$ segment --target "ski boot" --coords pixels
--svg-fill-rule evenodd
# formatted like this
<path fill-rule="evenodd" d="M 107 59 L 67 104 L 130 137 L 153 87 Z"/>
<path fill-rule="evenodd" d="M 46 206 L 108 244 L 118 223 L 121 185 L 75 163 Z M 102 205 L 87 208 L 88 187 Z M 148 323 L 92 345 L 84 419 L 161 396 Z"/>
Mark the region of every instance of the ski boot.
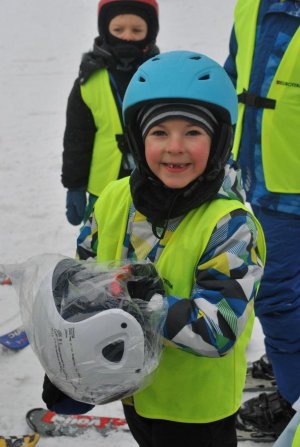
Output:
<path fill-rule="evenodd" d="M 254 428 L 256 432 L 260 432 L 264 434 L 271 434 L 276 439 L 286 427 L 292 418 L 295 412 L 289 403 L 277 391 L 272 393 L 262 393 L 256 397 L 249 400 L 243 403 L 240 408 L 237 415 L 237 426 L 246 430 Z"/>
<path fill-rule="evenodd" d="M 276 382 L 273 371 L 272 366 L 266 354 L 264 354 L 260 359 L 249 364 L 247 370 L 246 382 L 245 386 L 244 391 L 275 391 L 277 387 L 276 386 Z"/>

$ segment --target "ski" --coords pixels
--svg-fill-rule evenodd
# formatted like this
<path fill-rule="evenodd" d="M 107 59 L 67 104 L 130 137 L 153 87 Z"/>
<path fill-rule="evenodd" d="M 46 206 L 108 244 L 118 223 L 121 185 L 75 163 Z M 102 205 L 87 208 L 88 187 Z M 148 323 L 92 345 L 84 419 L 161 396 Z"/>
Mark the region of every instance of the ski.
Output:
<path fill-rule="evenodd" d="M 24 330 L 23 326 L 19 326 L 19 327 L 7 333 L 0 336 L 0 344 L 1 344 L 5 347 L 12 350 L 19 350 L 25 348 L 29 343 L 27 336 Z"/>
<path fill-rule="evenodd" d="M 130 432 L 126 420 L 123 418 L 108 417 L 91 415 L 61 415 L 45 409 L 39 408 L 35 408 L 28 411 L 26 415 L 26 420 L 30 428 L 38 433 L 42 436 L 48 437 L 67 436 L 75 437 L 88 431 L 93 430 L 105 437 L 112 432 L 122 431 L 123 432 Z M 249 441 L 257 443 L 273 443 L 276 438 L 274 434 L 258 432 L 254 429 L 249 428 L 245 429 L 237 427 L 237 436 L 238 442 Z"/>
<path fill-rule="evenodd" d="M 63 415 L 41 408 L 35 408 L 28 411 L 26 415 L 26 420 L 30 428 L 38 433 L 42 436 L 48 437 L 63 436 L 69 436 L 74 437 L 82 434 L 88 431 L 93 430 L 105 437 L 114 432 L 130 432 L 126 420 L 123 418 L 108 417 L 91 415 Z"/>
<path fill-rule="evenodd" d="M 33 434 L 29 434 L 21 436 L 0 436 L 0 447 L 34 447 L 37 443 L 40 437 L 39 434 L 35 433 Z"/>

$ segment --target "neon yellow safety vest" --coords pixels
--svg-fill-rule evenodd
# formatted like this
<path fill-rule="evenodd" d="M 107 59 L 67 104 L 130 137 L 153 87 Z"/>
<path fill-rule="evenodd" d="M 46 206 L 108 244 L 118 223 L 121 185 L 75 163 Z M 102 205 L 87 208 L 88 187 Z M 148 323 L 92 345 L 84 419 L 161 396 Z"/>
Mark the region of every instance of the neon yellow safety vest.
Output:
<path fill-rule="evenodd" d="M 233 414 L 239 407 L 245 382 L 246 366 L 245 350 L 251 334 L 254 316 L 252 307 L 249 311 L 249 319 L 244 331 L 230 353 L 220 358 L 211 358 L 198 356 L 173 347 L 164 347 L 160 364 L 152 384 L 134 395 L 134 403 L 137 413 L 145 417 L 192 423 L 203 423 L 218 420 Z M 184 297 L 190 297 L 195 277 L 195 270 L 203 252 L 218 221 L 229 212 L 236 209 L 247 209 L 241 203 L 235 200 L 217 199 L 188 213 L 171 237 L 163 251 L 156 265 L 159 275 L 165 279 L 166 294 Z M 99 262 L 122 259 L 123 243 L 126 232 L 129 208 L 132 201 L 127 177 L 116 182 L 111 182 L 96 202 L 95 214 L 98 225 L 99 239 L 97 258 Z M 265 257 L 264 239 L 260 226 L 257 222 L 261 257 Z"/>
<path fill-rule="evenodd" d="M 81 85 L 81 94 L 84 101 L 92 112 L 95 125 L 97 130 L 95 135 L 92 158 L 87 189 L 89 193 L 98 196 L 109 182 L 118 178 L 122 159 L 122 155 L 117 145 L 116 134 L 123 134 L 122 127 L 118 111 L 111 88 L 109 79 L 109 75 L 106 69 L 101 69 L 94 73 L 85 84 Z"/>
<path fill-rule="evenodd" d="M 266 97 L 275 100 L 275 109 L 264 108 L 262 119 L 262 139 L 261 143 L 263 168 L 266 186 L 269 191 L 279 193 L 300 193 L 300 154 L 299 145 L 300 89 L 300 27 L 299 27 L 286 50 L 273 79 Z M 236 64 L 238 76 L 237 81 L 237 94 L 248 91 L 254 51 L 257 18 L 260 4 L 260 0 L 238 0 L 235 9 L 234 17 L 235 23 L 235 32 L 238 45 L 238 50 L 236 58 Z M 239 103 L 238 118 L 233 149 L 234 157 L 237 158 L 240 144 L 245 106 L 243 103 Z"/>
<path fill-rule="evenodd" d="M 292 447 L 300 447 L 300 424 L 299 424 L 296 430 L 292 445 Z"/>

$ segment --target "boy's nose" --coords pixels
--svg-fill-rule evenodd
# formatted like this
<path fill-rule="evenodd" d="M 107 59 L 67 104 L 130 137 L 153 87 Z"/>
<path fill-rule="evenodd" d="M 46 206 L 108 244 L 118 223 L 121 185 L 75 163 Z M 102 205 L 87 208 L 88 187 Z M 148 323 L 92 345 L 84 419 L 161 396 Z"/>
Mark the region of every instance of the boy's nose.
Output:
<path fill-rule="evenodd" d="M 182 138 L 176 137 L 174 137 L 170 139 L 167 150 L 169 152 L 175 153 L 179 153 L 183 151 L 183 143 Z"/>
<path fill-rule="evenodd" d="M 132 41 L 134 40 L 134 36 L 132 32 L 129 30 L 126 31 L 125 30 L 122 36 L 122 39 L 126 41 Z"/>

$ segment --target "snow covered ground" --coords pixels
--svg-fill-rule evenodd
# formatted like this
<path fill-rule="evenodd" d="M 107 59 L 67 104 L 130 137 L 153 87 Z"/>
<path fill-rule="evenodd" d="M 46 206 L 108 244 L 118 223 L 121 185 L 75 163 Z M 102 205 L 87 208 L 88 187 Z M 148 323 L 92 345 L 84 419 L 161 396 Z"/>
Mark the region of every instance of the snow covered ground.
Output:
<path fill-rule="evenodd" d="M 78 229 L 67 223 L 65 216 L 65 192 L 60 182 L 61 155 L 66 103 L 71 86 L 76 76 L 81 54 L 92 46 L 93 39 L 96 34 L 96 20 L 97 0 L 4 0 L 0 0 L 0 102 L 0 154 L 0 263 L 22 262 L 33 255 L 44 253 L 61 253 L 73 257 Z M 158 42 L 162 51 L 174 49 L 190 49 L 205 53 L 223 63 L 226 56 L 235 0 L 183 0 L 160 0 L 160 17 L 161 29 Z M 30 432 L 23 417 L 29 408 L 43 406 L 41 395 L 43 372 L 30 347 L 16 353 L 0 347 L 0 435 L 17 435 Z M 104 447 L 132 447 L 136 445 L 130 435 L 115 434 L 108 438 L 100 438 L 94 434 L 77 439 L 40 439 L 40 447 L 55 447 L 61 442 L 67 447 L 100 445 Z M 0 286 L 0 334 L 13 329 L 20 323 L 17 295 L 11 286 Z M 249 359 L 255 359 L 264 351 L 260 327 L 257 322 L 249 349 Z M 123 416 L 119 402 L 104 406 L 98 407 L 91 413 L 109 416 Z M 251 443 L 243 443 L 243 447 L 250 447 Z"/>

